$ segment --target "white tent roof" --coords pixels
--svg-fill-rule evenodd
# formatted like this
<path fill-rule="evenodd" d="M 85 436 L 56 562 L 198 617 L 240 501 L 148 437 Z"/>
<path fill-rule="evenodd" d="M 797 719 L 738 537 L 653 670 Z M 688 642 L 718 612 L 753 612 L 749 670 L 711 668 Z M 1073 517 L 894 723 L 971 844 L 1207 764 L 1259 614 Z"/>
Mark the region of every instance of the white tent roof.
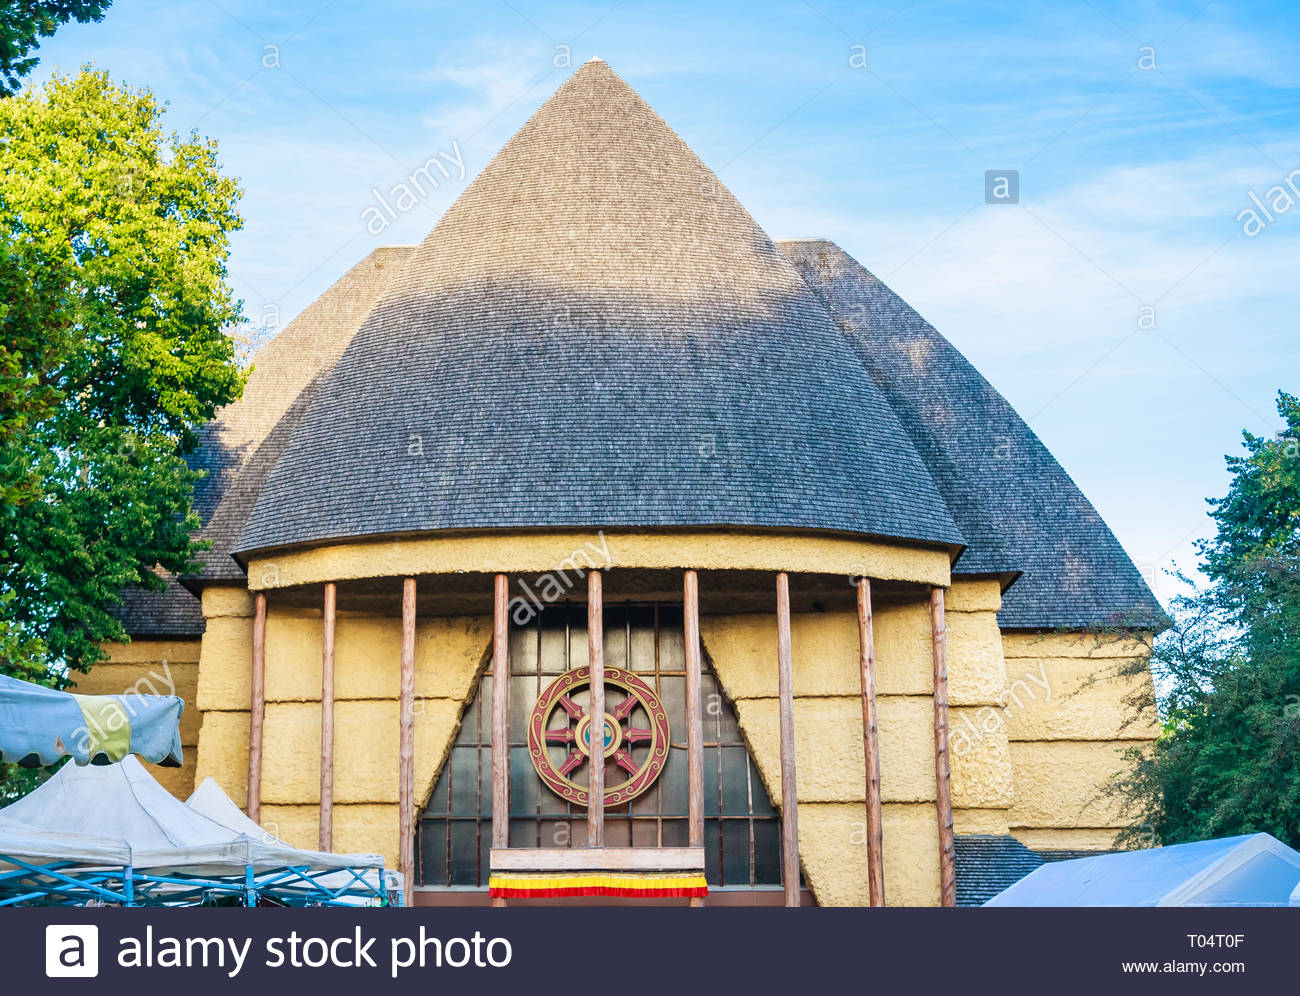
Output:
<path fill-rule="evenodd" d="M 0 815 L 26 824 L 43 832 L 78 833 L 124 840 L 131 849 L 131 863 L 137 868 L 166 867 L 207 874 L 222 874 L 243 869 L 246 850 L 235 834 L 187 808 L 159 785 L 132 754 L 116 765 L 83 767 L 67 764 L 37 789 L 0 811 Z"/>
<path fill-rule="evenodd" d="M 259 836 L 278 842 L 280 841 L 246 815 L 221 788 L 215 779 L 208 775 L 185 802 L 186 806 L 211 820 L 236 832 L 254 836 Z"/>
<path fill-rule="evenodd" d="M 309 863 L 316 867 L 343 867 L 356 868 L 381 866 L 383 859 L 375 854 L 336 854 L 295 848 L 276 837 L 246 816 L 210 775 L 200 785 L 187 800 L 185 805 L 206 818 L 232 831 L 259 842 L 269 850 L 297 855 L 297 860 L 281 863 L 299 865 Z M 390 880 L 398 873 L 389 871 Z"/>
<path fill-rule="evenodd" d="M 1067 907 L 1090 906 L 1285 906 L 1300 882 L 1300 854 L 1268 834 L 1260 833 L 1149 849 L 1114 853 L 1045 864 L 988 901 L 985 906 L 1044 906 Z"/>
<path fill-rule="evenodd" d="M 0 811 L 0 818 L 24 824 L 42 834 L 87 834 L 103 842 L 124 843 L 130 848 L 131 865 L 139 869 L 164 868 L 195 874 L 214 875 L 242 874 L 250 863 L 257 870 L 291 866 L 319 869 L 377 866 L 383 860 L 373 855 L 337 855 L 294 849 L 245 819 L 248 827 L 230 827 L 177 800 L 152 777 L 134 756 L 128 756 L 119 765 L 78 767 L 68 764 L 33 792 Z"/>
<path fill-rule="evenodd" d="M 210 774 L 185 802 L 188 807 L 232 831 L 262 842 L 267 848 L 297 854 L 309 859 L 315 867 L 332 867 L 345 866 L 351 869 L 369 869 L 362 878 L 373 887 L 395 891 L 402 889 L 402 874 L 387 869 L 383 883 L 377 876 L 384 859 L 376 854 L 330 854 L 316 850 L 303 850 L 287 844 L 269 831 L 252 822 L 224 791 Z M 346 884 L 346 871 L 317 880 L 323 884 L 337 886 Z M 286 865 L 302 865 L 302 858 L 292 862 L 286 861 Z"/>
<path fill-rule="evenodd" d="M 90 865 L 125 866 L 131 863 L 131 850 L 126 842 L 96 835 L 40 830 L 0 815 L 0 868 L 13 867 L 3 859 L 7 857 L 35 864 L 57 861 L 68 861 Z"/>

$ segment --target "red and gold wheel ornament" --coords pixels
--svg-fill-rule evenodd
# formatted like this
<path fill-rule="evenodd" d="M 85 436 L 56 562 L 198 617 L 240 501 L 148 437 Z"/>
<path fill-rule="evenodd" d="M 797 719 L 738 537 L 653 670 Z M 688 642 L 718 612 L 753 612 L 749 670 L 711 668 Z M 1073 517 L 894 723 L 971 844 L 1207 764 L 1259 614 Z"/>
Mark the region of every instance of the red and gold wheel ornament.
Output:
<path fill-rule="evenodd" d="M 630 672 L 617 667 L 605 667 L 606 691 L 617 688 L 625 697 L 605 713 L 603 726 L 604 758 L 627 773 L 626 781 L 605 785 L 605 806 L 620 805 L 647 791 L 663 771 L 669 750 L 669 726 L 665 708 L 649 685 Z M 573 697 L 590 684 L 590 668 L 585 666 L 567 671 L 544 690 L 534 706 L 528 723 L 528 747 L 533 763 L 541 781 L 562 798 L 585 807 L 589 802 L 589 788 L 570 777 L 591 760 L 592 721 L 589 714 Z"/>

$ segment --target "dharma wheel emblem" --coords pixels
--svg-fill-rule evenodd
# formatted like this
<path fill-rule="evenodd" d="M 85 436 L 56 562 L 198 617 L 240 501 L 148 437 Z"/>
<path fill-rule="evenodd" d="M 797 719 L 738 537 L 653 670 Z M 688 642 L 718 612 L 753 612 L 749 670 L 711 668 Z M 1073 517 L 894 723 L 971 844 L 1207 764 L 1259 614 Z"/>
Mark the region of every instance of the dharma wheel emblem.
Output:
<path fill-rule="evenodd" d="M 604 715 L 603 731 L 604 757 L 629 774 L 624 782 L 605 786 L 605 805 L 623 804 L 646 791 L 664 770 L 669 746 L 669 724 L 664 706 L 649 685 L 625 669 L 605 667 L 605 688 L 623 691 L 625 698 Z M 569 777 L 591 759 L 592 717 L 571 697 L 590 684 L 590 668 L 585 666 L 567 671 L 544 690 L 534 706 L 528 724 L 528 748 L 540 780 L 561 797 L 581 806 L 589 805 L 588 788 Z M 551 751 L 556 748 L 564 750 L 564 759 L 557 765 Z M 554 724 L 558 709 L 568 717 L 564 726 Z M 633 726 L 634 722 L 645 722 L 647 726 Z"/>

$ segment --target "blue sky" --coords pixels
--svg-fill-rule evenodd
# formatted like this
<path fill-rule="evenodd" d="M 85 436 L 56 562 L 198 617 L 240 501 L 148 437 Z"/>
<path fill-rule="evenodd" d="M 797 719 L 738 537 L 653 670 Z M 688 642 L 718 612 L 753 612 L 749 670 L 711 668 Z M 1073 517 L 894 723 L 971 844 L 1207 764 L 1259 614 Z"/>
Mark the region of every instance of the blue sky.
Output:
<path fill-rule="evenodd" d="M 1240 431 L 1276 432 L 1275 391 L 1300 389 L 1300 203 L 1248 238 L 1238 215 L 1300 166 L 1300 27 L 1291 4 L 1174 2 L 947 3 L 923 0 L 870 3 L 541 3 L 528 0 L 479 0 L 472 4 L 303 0 L 117 0 L 102 24 L 68 26 L 43 46 L 36 79 L 92 61 L 122 82 L 148 86 L 169 105 L 168 126 L 217 138 L 225 169 L 243 182 L 245 229 L 235 236 L 231 275 L 250 318 L 287 321 L 375 245 L 417 242 L 509 137 L 583 60 L 601 56 L 667 120 L 774 237 L 829 236 L 893 287 L 958 346 L 1029 421 L 1098 508 L 1163 599 L 1174 590 L 1163 568 L 1195 565 L 1191 542 L 1209 531 L 1204 499 L 1226 489 L 1223 454 L 1239 450 Z M 386 191 L 435 154 L 456 148 L 470 175 L 451 179 L 376 238 L 361 219 L 374 187 Z M 984 204 L 984 172 L 1020 169 L 1019 205 Z M 866 46 L 866 67 L 850 65 L 855 46 Z"/>

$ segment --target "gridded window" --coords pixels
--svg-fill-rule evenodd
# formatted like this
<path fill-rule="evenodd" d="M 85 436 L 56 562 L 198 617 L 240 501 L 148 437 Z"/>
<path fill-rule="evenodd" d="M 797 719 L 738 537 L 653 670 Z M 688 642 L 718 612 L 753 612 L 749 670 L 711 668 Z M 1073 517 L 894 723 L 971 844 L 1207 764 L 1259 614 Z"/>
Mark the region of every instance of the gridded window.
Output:
<path fill-rule="evenodd" d="M 605 607 L 605 665 L 632 671 L 653 689 L 668 713 L 671 744 L 663 773 L 644 795 L 605 810 L 606 846 L 685 846 L 688 842 L 688 761 L 686 747 L 684 642 L 681 605 L 652 604 Z M 711 667 L 705 661 L 702 677 L 706 876 L 712 887 L 772 887 L 781 885 L 781 825 L 739 732 L 734 708 L 725 700 Z M 528 626 L 512 628 L 510 643 L 510 845 L 516 847 L 574 847 L 586 845 L 586 808 L 567 802 L 544 785 L 532 765 L 526 744 L 526 722 L 539 695 L 564 671 L 587 664 L 586 604 L 572 604 L 545 610 Z M 490 709 L 494 676 L 489 666 L 464 714 L 461 729 L 417 828 L 418 882 L 429 887 L 487 887 L 492 814 Z M 627 776 L 613 765 L 607 769 L 607 786 Z M 586 709 L 585 690 L 573 698 Z M 585 770 L 574 776 L 585 785 Z"/>

